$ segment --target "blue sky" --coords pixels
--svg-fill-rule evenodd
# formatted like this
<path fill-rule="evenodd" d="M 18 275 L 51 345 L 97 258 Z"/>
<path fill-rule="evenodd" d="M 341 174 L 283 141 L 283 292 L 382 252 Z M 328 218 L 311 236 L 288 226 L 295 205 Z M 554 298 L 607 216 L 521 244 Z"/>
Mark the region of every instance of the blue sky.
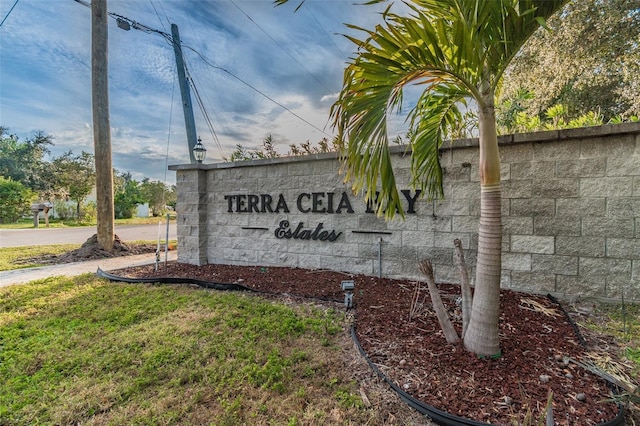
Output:
<path fill-rule="evenodd" d="M 382 20 L 379 12 L 387 5 L 363 6 L 348 0 L 309 0 L 294 14 L 298 1 L 276 8 L 270 0 L 108 0 L 108 11 L 169 34 L 171 22 L 179 27 L 187 65 L 217 136 L 217 143 L 192 92 L 197 132 L 207 149 L 207 163 L 229 155 L 238 143 L 249 148 L 257 148 L 265 136 L 271 134 L 283 155 L 291 143 L 314 142 L 333 134 L 328 122 L 330 107 L 341 87 L 344 66 L 355 46 L 340 34 L 358 34 L 345 27 L 344 22 L 371 28 Z M 54 137 L 53 155 L 57 156 L 68 150 L 93 152 L 91 97 L 91 16 L 89 8 L 73 0 L 5 0 L 0 0 L 0 20 L 15 6 L 0 29 L 0 123 L 22 139 L 33 136 L 34 131 L 41 130 Z M 113 164 L 117 170 L 131 172 L 136 180 L 145 177 L 170 183 L 175 183 L 175 173 L 166 171 L 166 164 L 183 164 L 189 161 L 173 48 L 162 36 L 133 29 L 124 32 L 111 17 L 109 23 L 109 95 Z M 272 99 L 268 99 L 229 74 L 234 75 Z M 205 63 L 193 50 L 199 52 L 210 64 Z M 402 126 L 398 123 L 396 133 L 402 133 Z"/>

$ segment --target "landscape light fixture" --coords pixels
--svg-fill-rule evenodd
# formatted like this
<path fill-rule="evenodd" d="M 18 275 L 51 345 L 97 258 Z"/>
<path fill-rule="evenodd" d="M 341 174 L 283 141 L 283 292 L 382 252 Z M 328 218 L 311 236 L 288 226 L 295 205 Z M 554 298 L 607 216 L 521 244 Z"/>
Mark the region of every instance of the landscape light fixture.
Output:
<path fill-rule="evenodd" d="M 200 138 L 198 138 L 197 143 L 194 147 L 193 150 L 194 157 L 197 161 L 198 163 L 202 163 L 206 156 L 206 150 L 202 144 Z"/>
<path fill-rule="evenodd" d="M 341 282 L 341 287 L 345 294 L 344 304 L 346 309 L 349 309 L 353 307 L 353 291 L 355 287 L 354 282 L 353 280 L 345 280 Z"/>

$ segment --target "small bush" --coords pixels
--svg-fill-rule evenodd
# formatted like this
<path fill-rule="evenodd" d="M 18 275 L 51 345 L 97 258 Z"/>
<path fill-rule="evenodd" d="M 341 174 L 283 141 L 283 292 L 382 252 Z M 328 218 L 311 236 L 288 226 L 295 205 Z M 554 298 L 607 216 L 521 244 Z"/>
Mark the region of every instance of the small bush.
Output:
<path fill-rule="evenodd" d="M 0 175 L 0 223 L 14 223 L 23 216 L 30 213 L 31 202 L 35 200 L 38 195 L 19 182 L 15 182 L 10 178 L 5 178 Z"/>

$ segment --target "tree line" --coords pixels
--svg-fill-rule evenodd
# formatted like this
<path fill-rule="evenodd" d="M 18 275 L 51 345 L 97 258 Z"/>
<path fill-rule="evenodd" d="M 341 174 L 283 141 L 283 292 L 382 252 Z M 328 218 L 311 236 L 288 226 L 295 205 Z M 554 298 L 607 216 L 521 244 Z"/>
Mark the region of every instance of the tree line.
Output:
<path fill-rule="evenodd" d="M 57 157 L 46 159 L 51 154 L 50 147 L 54 145 L 52 136 L 40 131 L 36 132 L 32 137 L 21 140 L 16 135 L 9 133 L 9 128 L 0 126 L 0 223 L 10 223 L 15 222 L 24 216 L 30 214 L 31 204 L 35 202 L 50 202 L 57 217 L 64 220 L 93 223 L 96 215 L 96 203 L 86 200 L 93 190 L 96 182 L 94 155 L 84 151 L 76 155 L 70 150 Z M 113 169 L 115 218 L 130 218 L 134 216 L 138 205 L 148 203 L 153 216 L 163 215 L 169 207 L 175 207 L 176 197 L 175 187 L 145 178 L 141 181 L 133 179 L 131 173 Z"/>

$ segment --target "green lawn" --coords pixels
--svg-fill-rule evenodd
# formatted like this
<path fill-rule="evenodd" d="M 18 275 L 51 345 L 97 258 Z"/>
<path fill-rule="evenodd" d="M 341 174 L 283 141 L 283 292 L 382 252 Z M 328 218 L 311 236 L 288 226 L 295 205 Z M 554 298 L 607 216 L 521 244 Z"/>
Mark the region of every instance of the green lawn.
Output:
<path fill-rule="evenodd" d="M 49 260 L 53 257 L 61 255 L 69 251 L 78 249 L 82 244 L 60 244 L 58 245 L 26 246 L 17 247 L 0 248 L 0 271 L 4 271 L 18 269 L 42 266 L 50 264 Z M 139 240 L 126 242 L 129 246 L 133 245 L 154 244 L 154 241 L 148 241 Z M 169 244 L 175 246 L 177 240 L 169 240 Z"/>
<path fill-rule="evenodd" d="M 0 248 L 0 271 L 4 271 L 41 266 L 46 264 L 46 259 L 55 256 L 60 255 L 69 251 L 79 248 L 82 244 L 62 244 L 58 245 L 26 246 L 17 247 Z"/>
<path fill-rule="evenodd" d="M 166 216 L 161 217 L 149 217 L 125 219 L 115 219 L 115 225 L 126 225 L 149 224 L 156 224 L 160 221 L 166 224 Z M 63 221 L 56 219 L 52 219 L 50 222 L 50 228 L 78 227 L 87 226 L 96 226 L 96 223 L 86 223 L 69 220 Z M 13 223 L 0 223 L 0 229 L 34 229 L 32 217 L 31 219 L 21 219 L 17 222 Z M 44 219 L 40 219 L 39 227 L 45 228 Z M 170 218 L 171 221 L 175 221 L 175 215 Z"/>
<path fill-rule="evenodd" d="M 344 316 L 338 312 L 309 305 L 291 306 L 244 294 L 212 291 L 186 286 L 114 284 L 88 274 L 74 278 L 54 278 L 0 289 L 0 425 L 58 424 L 203 424 L 226 425 L 263 424 L 291 425 L 302 424 L 383 424 L 372 409 L 364 407 L 356 385 L 348 378 L 338 340 L 346 338 L 343 330 Z"/>

